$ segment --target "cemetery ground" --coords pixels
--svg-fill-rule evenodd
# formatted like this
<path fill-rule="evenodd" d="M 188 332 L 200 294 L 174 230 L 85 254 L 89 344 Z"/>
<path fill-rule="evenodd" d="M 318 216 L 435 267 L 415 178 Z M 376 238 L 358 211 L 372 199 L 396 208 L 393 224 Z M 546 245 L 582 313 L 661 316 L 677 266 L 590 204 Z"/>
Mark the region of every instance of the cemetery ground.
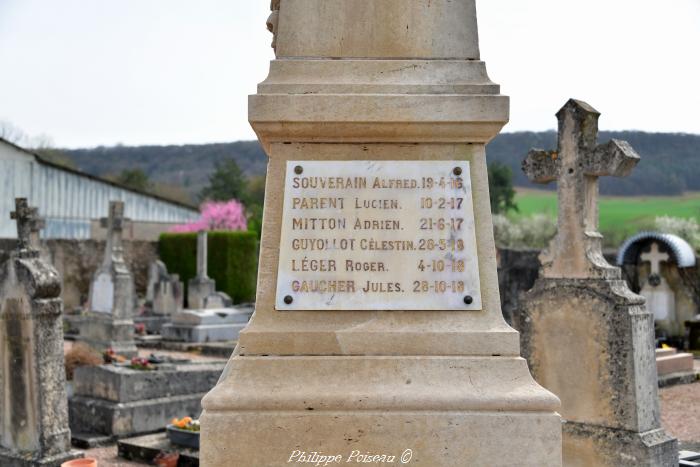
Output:
<path fill-rule="evenodd" d="M 671 435 L 679 439 L 681 449 L 700 450 L 700 381 L 692 384 L 683 384 L 659 389 L 661 409 L 662 427 Z M 118 448 L 116 442 L 84 450 L 85 456 L 97 459 L 99 467 L 123 467 L 143 465 L 149 465 L 142 462 L 123 459 L 118 456 Z M 168 356 L 174 358 L 187 358 L 197 362 L 216 361 L 220 357 L 211 357 L 203 355 L 198 352 L 188 352 L 157 349 L 139 348 L 139 356 L 147 357 L 152 353 Z M 68 352 L 75 344 L 71 341 L 65 341 L 64 351 Z M 700 360 L 696 358 L 695 363 L 696 370 L 700 371 Z"/>

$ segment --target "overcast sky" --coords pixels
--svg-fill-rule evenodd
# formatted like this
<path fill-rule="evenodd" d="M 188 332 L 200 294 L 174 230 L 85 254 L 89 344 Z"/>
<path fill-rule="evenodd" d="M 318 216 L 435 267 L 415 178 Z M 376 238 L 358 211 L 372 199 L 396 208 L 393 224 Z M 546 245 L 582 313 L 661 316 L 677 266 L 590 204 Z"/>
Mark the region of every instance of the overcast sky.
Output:
<path fill-rule="evenodd" d="M 266 75 L 269 61 L 273 56 L 265 21 L 269 13 L 269 0 L 0 0 L 0 120 L 9 121 L 30 135 L 47 134 L 61 147 L 83 147 L 118 144 L 183 144 L 255 139 L 247 121 L 247 96 Z M 585 100 L 602 112 L 601 128 L 700 133 L 700 0 L 478 0 L 482 58 L 486 61 L 490 76 L 512 99 L 511 121 L 505 131 L 540 130 L 555 128 L 554 114 L 569 96 Z"/>

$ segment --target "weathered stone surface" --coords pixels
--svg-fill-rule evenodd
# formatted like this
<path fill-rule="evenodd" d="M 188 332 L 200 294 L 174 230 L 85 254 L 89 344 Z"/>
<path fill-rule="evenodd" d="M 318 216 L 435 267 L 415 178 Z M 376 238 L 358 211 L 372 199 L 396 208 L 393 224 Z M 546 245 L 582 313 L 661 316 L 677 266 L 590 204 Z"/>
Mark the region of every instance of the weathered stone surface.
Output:
<path fill-rule="evenodd" d="M 252 306 L 247 308 L 210 309 L 202 310 L 185 310 L 172 316 L 172 323 L 164 325 L 161 330 L 161 335 L 167 340 L 200 343 L 211 342 L 234 341 L 238 340 L 240 331 L 245 328 L 253 312 Z"/>
<path fill-rule="evenodd" d="M 201 413 L 200 401 L 203 395 L 215 385 L 224 367 L 224 361 L 208 363 L 184 363 L 167 365 L 167 369 L 161 369 L 154 371 L 143 371 L 109 365 L 77 368 L 74 380 L 75 396 L 69 400 L 71 426 L 74 431 L 90 432 L 119 437 L 151 432 L 163 429 L 172 418 L 188 415 L 194 417 Z"/>
<path fill-rule="evenodd" d="M 156 398 L 205 392 L 211 389 L 216 383 L 223 369 L 224 361 L 216 363 L 189 363 L 173 364 L 168 370 L 146 371 L 133 370 L 127 367 L 121 367 L 110 365 L 105 365 L 93 367 L 81 367 L 76 369 L 74 381 L 74 393 L 78 396 L 84 396 L 97 398 L 115 402 L 129 402 Z"/>
<path fill-rule="evenodd" d="M 400 456 L 408 447 L 414 450 L 412 464 L 433 466 L 484 465 L 556 466 L 561 464 L 561 429 L 557 398 L 534 383 L 519 352 L 518 336 L 501 318 L 484 146 L 508 120 L 508 100 L 487 77 L 484 64 L 478 61 L 476 19 L 473 0 L 431 1 L 356 1 L 294 0 L 280 2 L 278 16 L 273 19 L 278 59 L 272 62 L 269 75 L 249 102 L 250 121 L 270 159 L 267 174 L 263 232 L 255 312 L 217 386 L 203 401 L 201 455 L 203 465 L 285 465 L 294 449 L 348 454 L 348 448 Z M 275 308 L 287 161 L 368 161 L 469 161 L 482 303 L 482 311 L 414 311 L 344 310 L 278 312 Z"/>
<path fill-rule="evenodd" d="M 191 394 L 127 402 L 115 402 L 82 396 L 74 396 L 70 401 L 69 406 L 70 422 L 72 429 L 120 437 L 129 436 L 162 430 L 175 417 L 189 416 L 197 417 L 201 411 L 200 401 L 205 393 L 193 393 Z"/>
<path fill-rule="evenodd" d="M 559 209 L 558 232 L 547 251 L 541 257 L 543 265 L 535 286 L 521 297 L 522 312 L 519 317 L 522 350 L 537 381 L 560 397 L 562 402 L 561 415 L 565 419 L 563 448 L 564 466 L 664 466 L 677 464 L 677 442 L 661 429 L 659 416 L 658 383 L 655 360 L 653 315 L 646 309 L 644 298 L 633 293 L 622 279 L 620 270 L 606 262 L 601 249 L 601 236 L 598 232 L 597 177 L 604 175 L 624 175 L 637 163 L 638 157 L 626 143 L 618 141 L 597 147 L 598 112 L 583 102 L 570 100 L 557 115 L 559 119 L 559 148 L 557 152 L 531 151 L 523 164 L 523 169 L 534 182 L 558 181 Z"/>
<path fill-rule="evenodd" d="M 184 295 L 184 285 L 179 279 L 179 275 L 175 274 L 169 274 L 166 266 L 161 260 L 156 260 L 151 265 L 149 269 L 149 278 L 146 296 L 146 302 L 150 307 L 150 313 L 157 316 L 170 315 L 183 309 Z"/>
<path fill-rule="evenodd" d="M 609 265 L 602 255 L 602 237 L 598 230 L 598 210 L 597 206 L 598 188 L 597 178 L 604 175 L 625 176 L 632 170 L 639 160 L 639 155 L 624 141 L 612 141 L 604 145 L 597 145 L 598 123 L 599 113 L 586 103 L 572 99 L 556 114 L 559 121 L 559 148 L 555 151 L 531 150 L 523 164 L 523 170 L 534 183 L 548 183 L 557 179 L 559 205 L 558 214 L 558 232 L 542 258 L 542 277 L 592 278 L 620 279 L 619 269 Z"/>
<path fill-rule="evenodd" d="M 135 297 L 133 277 L 124 260 L 122 241 L 122 233 L 124 218 L 124 202 L 114 201 L 109 204 L 109 217 L 103 220 L 103 226 L 107 227 L 108 231 L 103 263 L 96 272 L 90 288 L 89 313 L 81 326 L 80 339 L 98 351 L 103 351 L 110 348 L 122 355 L 129 357 L 136 355 L 137 351 L 133 337 L 134 331 L 133 319 L 135 304 Z"/>
<path fill-rule="evenodd" d="M 81 456 L 70 450 L 70 431 L 68 426 L 63 358 L 62 305 L 60 298 L 60 283 L 56 270 L 42 260 L 32 236 L 32 224 L 36 219 L 36 210 L 29 208 L 25 199 L 16 199 L 16 211 L 12 214 L 18 225 L 18 248 L 0 269 L 0 465 L 9 466 L 52 465 Z"/>

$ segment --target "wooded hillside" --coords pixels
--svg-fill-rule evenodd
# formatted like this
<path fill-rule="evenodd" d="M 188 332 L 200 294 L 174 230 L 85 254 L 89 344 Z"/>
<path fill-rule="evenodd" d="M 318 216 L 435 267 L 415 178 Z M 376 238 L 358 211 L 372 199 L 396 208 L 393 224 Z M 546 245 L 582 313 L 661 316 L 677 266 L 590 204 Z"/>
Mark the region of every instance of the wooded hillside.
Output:
<path fill-rule="evenodd" d="M 141 168 L 153 181 L 180 185 L 192 195 L 196 194 L 205 186 L 216 162 L 232 157 L 246 175 L 262 175 L 265 171 L 267 159 L 257 141 L 240 141 L 242 142 L 176 146 L 102 147 L 90 149 L 64 149 L 78 168 L 91 174 L 105 176 L 119 173 L 125 169 Z M 605 177 L 601 184 L 601 193 L 612 195 L 674 195 L 689 191 L 700 191 L 700 135 L 653 133 L 628 131 L 624 132 L 601 132 L 600 142 L 605 142 L 611 138 L 628 140 L 641 156 L 642 160 L 630 177 L 619 179 Z M 556 134 L 552 132 L 503 133 L 489 144 L 487 151 L 489 162 L 497 161 L 505 164 L 513 170 L 515 186 L 532 187 L 520 170 L 520 164 L 530 148 L 552 149 L 556 148 Z"/>

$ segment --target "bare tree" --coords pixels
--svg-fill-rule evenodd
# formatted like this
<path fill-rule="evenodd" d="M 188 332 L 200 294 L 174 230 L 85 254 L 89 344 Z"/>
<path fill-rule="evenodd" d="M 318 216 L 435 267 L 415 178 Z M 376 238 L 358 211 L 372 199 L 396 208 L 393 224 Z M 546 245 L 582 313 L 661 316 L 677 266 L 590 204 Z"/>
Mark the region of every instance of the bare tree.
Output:
<path fill-rule="evenodd" d="M 0 120 L 0 138 L 1 138 L 14 144 L 21 145 L 27 140 L 27 135 L 19 128 L 14 125 L 10 122 L 5 120 Z"/>

